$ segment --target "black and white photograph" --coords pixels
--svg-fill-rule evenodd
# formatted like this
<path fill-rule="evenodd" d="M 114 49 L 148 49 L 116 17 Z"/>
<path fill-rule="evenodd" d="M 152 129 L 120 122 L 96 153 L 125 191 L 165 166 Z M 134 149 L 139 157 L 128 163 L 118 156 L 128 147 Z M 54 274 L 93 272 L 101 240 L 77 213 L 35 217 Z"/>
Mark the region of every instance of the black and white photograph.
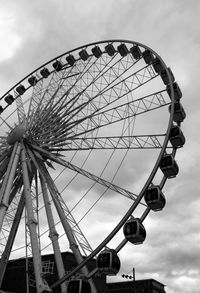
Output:
<path fill-rule="evenodd" d="M 199 293 L 200 283 L 200 139 L 199 133 L 200 123 L 199 75 L 200 71 L 200 30 L 199 26 L 200 4 L 199 0 L 34 0 L 0 0 L 0 293 Z"/>

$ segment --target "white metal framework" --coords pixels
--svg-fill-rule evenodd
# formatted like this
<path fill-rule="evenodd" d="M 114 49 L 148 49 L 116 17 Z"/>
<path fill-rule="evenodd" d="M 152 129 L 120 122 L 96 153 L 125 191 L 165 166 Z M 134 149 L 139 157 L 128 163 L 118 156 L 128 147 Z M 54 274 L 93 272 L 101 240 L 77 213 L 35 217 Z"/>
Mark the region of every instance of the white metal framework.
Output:
<path fill-rule="evenodd" d="M 0 98 L 0 229 L 0 250 L 1 254 L 0 273 L 0 283 L 2 284 L 7 262 L 16 251 L 24 250 L 27 258 L 33 260 L 32 266 L 34 273 L 32 277 L 28 274 L 27 289 L 31 284 L 30 279 L 33 278 L 38 292 L 49 292 L 60 283 L 62 293 L 66 292 L 66 281 L 80 270 L 83 275 L 90 280 L 93 292 L 97 292 L 91 278 L 97 270 L 89 272 L 87 268 L 87 262 L 96 255 L 115 238 L 121 228 L 135 210 L 140 213 L 142 222 L 151 210 L 143 200 L 144 193 L 149 186 L 156 184 L 162 189 L 167 178 L 159 169 L 161 159 L 166 152 L 175 156 L 176 148 L 169 141 L 171 128 L 175 124 L 180 126 L 182 119 L 174 119 L 175 105 L 181 99 L 181 93 L 170 70 L 156 52 L 144 45 L 136 42 L 120 40 L 109 40 L 86 45 L 67 52 L 46 63 L 27 76 Z M 110 198 L 122 205 L 121 214 L 117 215 L 115 224 L 108 235 L 99 236 L 96 242 L 90 236 L 89 230 L 94 228 L 100 220 L 98 216 L 103 206 L 110 205 Z M 42 264 L 41 255 L 47 245 L 47 231 L 51 242 L 59 279 L 56 284 L 47 284 L 44 273 L 51 268 Z M 60 251 L 71 249 L 77 261 L 77 267 L 66 275 Z M 120 240 L 115 249 L 118 253 L 128 241 Z M 24 234 L 24 244 L 17 240 L 17 236 Z M 69 247 L 63 239 L 61 234 L 67 235 Z M 95 242 L 96 248 L 92 250 L 90 243 Z M 27 262 L 27 271 L 31 265 Z M 132 174 L 132 181 L 128 177 Z"/>

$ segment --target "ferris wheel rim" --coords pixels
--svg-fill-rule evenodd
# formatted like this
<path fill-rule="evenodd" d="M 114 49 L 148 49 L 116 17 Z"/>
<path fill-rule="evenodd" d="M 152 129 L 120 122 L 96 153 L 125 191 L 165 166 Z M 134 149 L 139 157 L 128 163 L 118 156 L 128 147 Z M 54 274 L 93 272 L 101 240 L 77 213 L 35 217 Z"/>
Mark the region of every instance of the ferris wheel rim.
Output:
<path fill-rule="evenodd" d="M 34 74 L 34 73 L 43 68 L 54 61 L 59 59 L 64 56 L 79 50 L 83 48 L 87 48 L 87 47 L 96 45 L 101 44 L 107 43 L 107 44 L 115 42 L 120 43 L 127 43 L 140 46 L 146 49 L 148 49 L 157 57 L 162 61 L 165 66 L 165 68 L 167 72 L 168 77 L 171 81 L 171 77 L 169 73 L 166 65 L 162 59 L 159 54 L 148 46 L 145 45 L 139 42 L 123 39 L 109 39 L 107 40 L 97 41 L 76 47 L 76 48 L 66 51 L 66 52 L 59 55 L 58 56 L 51 59 L 44 63 L 40 66 L 38 67 L 30 73 L 28 74 L 19 81 L 12 87 L 0 97 L 0 101 L 1 100 L 10 92 L 15 89 L 17 85 L 19 85 L 24 81 Z M 173 90 L 172 93 L 172 100 L 174 99 L 173 94 Z"/>
<path fill-rule="evenodd" d="M 135 205 L 139 203 L 143 196 L 144 192 L 151 183 L 156 173 L 159 166 L 160 161 L 163 155 L 166 150 L 169 139 L 169 135 L 171 127 L 173 123 L 174 99 L 175 101 L 171 77 L 166 65 L 160 56 L 154 51 L 150 48 L 142 44 L 137 42 L 124 40 L 115 39 L 113 40 L 108 40 L 97 42 L 90 43 L 76 48 L 56 57 L 49 61 L 45 63 L 29 74 L 12 87 L 9 91 L 4 94 L 0 99 L 2 99 L 13 90 L 20 84 L 25 80 L 36 72 L 41 69 L 47 65 L 60 58 L 75 51 L 92 46 L 100 44 L 117 42 L 128 43 L 138 45 L 146 49 L 149 49 L 154 55 L 160 59 L 167 73 L 170 83 L 171 92 L 172 96 L 171 95 L 172 104 L 171 102 L 172 107 L 171 109 L 169 122 L 167 128 L 167 130 L 165 134 L 165 138 L 160 152 L 156 162 L 153 169 L 141 191 L 137 199 L 121 220 L 113 231 L 104 240 L 87 258 L 82 265 L 77 266 L 76 271 L 77 271 L 88 262 L 89 259 L 98 254 L 98 253 L 114 236 L 120 229 L 126 221 L 131 215 L 134 209 Z M 74 274 L 74 270 L 73 272 L 72 274 Z M 69 277 L 72 275 L 68 276 Z"/>

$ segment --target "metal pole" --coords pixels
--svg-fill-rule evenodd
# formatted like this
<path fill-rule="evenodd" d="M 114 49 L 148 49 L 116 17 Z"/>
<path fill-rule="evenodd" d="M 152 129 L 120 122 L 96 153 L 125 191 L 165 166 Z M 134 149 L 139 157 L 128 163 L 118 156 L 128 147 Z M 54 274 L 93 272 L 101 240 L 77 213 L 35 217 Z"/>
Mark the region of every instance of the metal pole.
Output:
<path fill-rule="evenodd" d="M 26 287 L 27 293 L 29 293 L 29 274 L 28 259 L 28 238 L 27 240 L 28 228 L 26 224 L 27 214 L 27 212 L 25 208 L 25 228 L 24 226 L 25 232 L 25 237 L 26 253 Z"/>
<path fill-rule="evenodd" d="M 76 260 L 79 265 L 83 260 L 83 258 L 80 252 L 79 248 L 77 244 L 70 225 L 69 224 L 66 216 L 63 210 L 63 208 L 59 198 L 59 193 L 53 181 L 44 164 L 38 164 L 33 156 L 30 151 L 29 154 L 37 169 L 39 170 L 41 177 L 45 178 L 46 183 L 49 191 L 53 200 L 53 202 L 56 208 L 57 212 L 59 216 L 64 229 L 69 241 L 71 250 L 74 254 Z M 88 279 L 91 286 L 92 292 L 90 293 L 98 293 L 94 283 L 92 279 Z M 81 270 L 81 271 L 86 278 L 87 278 L 89 272 L 86 266 L 84 266 Z M 65 277 L 64 275 L 63 278 Z"/>
<path fill-rule="evenodd" d="M 136 293 L 136 289 L 135 278 L 135 268 L 133 268 L 133 292 Z"/>
<path fill-rule="evenodd" d="M 71 250 L 74 254 L 76 260 L 79 265 L 83 260 L 83 258 L 80 252 L 79 248 L 77 244 L 71 228 L 66 218 L 61 205 L 59 201 L 57 195 L 57 191 L 58 193 L 56 186 L 55 186 L 53 181 L 49 175 L 49 178 L 47 178 L 47 184 L 53 200 L 55 206 L 61 221 L 64 229 L 69 241 Z M 91 286 L 92 292 L 93 293 L 98 293 L 94 283 L 92 279 L 90 279 L 89 282 Z M 89 273 L 87 267 L 85 266 L 84 265 L 81 269 L 82 272 L 85 277 L 87 277 L 88 273 Z"/>
<path fill-rule="evenodd" d="M 37 222 L 34 216 L 32 201 L 31 194 L 30 183 L 28 173 L 27 163 L 26 158 L 24 146 L 23 146 L 21 154 L 22 169 L 24 186 L 25 204 L 26 204 L 27 216 L 28 220 L 27 225 L 29 229 L 30 235 L 31 244 L 33 259 L 34 270 L 35 274 L 37 293 L 42 293 L 45 289 L 47 292 L 51 292 L 51 291 L 48 285 L 43 283 L 42 276 L 42 268 L 40 252 L 38 242 L 37 232 L 36 228 L 37 226 Z"/>
<path fill-rule="evenodd" d="M 6 173 L 0 192 L 0 200 L 1 198 L 0 207 L 0 230 L 1 230 L 3 223 L 4 218 L 9 205 L 9 198 L 14 179 L 17 166 L 21 149 L 21 145 L 17 142 L 14 146 L 13 150 Z"/>
<path fill-rule="evenodd" d="M 49 236 L 51 240 L 54 252 L 55 259 L 57 268 L 58 274 L 59 279 L 63 277 L 65 274 L 65 272 L 62 258 L 59 245 L 58 238 L 59 235 L 57 231 L 56 230 L 52 212 L 51 208 L 51 204 L 49 199 L 46 183 L 41 175 L 40 174 L 40 179 L 43 197 L 45 206 L 48 223 L 50 234 L 49 232 Z M 61 291 L 62 293 L 66 293 L 67 287 L 66 288 L 66 283 L 62 283 L 61 286 Z"/>
<path fill-rule="evenodd" d="M 0 287 L 1 287 L 6 268 L 11 251 L 13 244 L 21 218 L 24 207 L 24 198 L 23 194 L 22 194 L 16 213 L 13 220 L 12 225 L 8 239 L 4 250 L 1 256 L 0 267 Z"/>

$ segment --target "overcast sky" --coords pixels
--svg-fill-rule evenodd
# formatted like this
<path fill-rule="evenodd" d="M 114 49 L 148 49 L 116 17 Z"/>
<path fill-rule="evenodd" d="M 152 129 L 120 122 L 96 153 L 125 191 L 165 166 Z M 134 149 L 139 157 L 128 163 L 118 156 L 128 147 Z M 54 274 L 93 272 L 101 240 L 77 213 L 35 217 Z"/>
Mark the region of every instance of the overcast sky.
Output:
<path fill-rule="evenodd" d="M 175 180 L 171 180 L 166 185 L 167 206 L 162 213 L 151 213 L 147 221 L 148 231 L 148 238 L 143 245 L 135 247 L 128 245 L 121 253 L 123 260 L 123 273 L 131 272 L 133 266 L 136 270 L 136 278 L 154 278 L 165 284 L 167 293 L 199 293 L 200 281 L 200 191 L 199 183 L 200 175 L 200 154 L 199 149 L 200 137 L 198 132 L 200 128 L 200 99 L 199 95 L 200 57 L 200 31 L 199 26 L 200 4 L 199 0 L 96 0 L 34 0 L 0 0 L 0 95 L 6 91 L 19 80 L 42 64 L 58 55 L 76 47 L 91 42 L 110 39 L 126 39 L 140 42 L 154 49 L 172 69 L 183 93 L 183 104 L 188 116 L 183 125 L 183 130 L 187 141 L 185 146 L 177 153 L 177 159 L 180 169 L 180 173 Z M 96 236 L 96 231 L 90 231 Z"/>

